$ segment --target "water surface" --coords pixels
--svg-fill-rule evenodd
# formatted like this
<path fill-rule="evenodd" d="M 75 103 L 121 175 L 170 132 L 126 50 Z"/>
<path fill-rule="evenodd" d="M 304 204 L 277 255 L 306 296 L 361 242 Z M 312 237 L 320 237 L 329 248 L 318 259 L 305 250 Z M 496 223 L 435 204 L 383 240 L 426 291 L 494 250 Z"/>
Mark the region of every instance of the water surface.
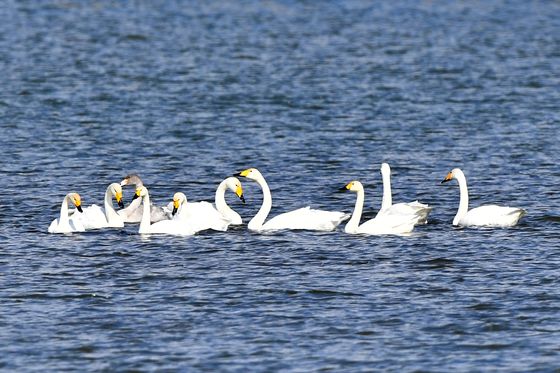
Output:
<path fill-rule="evenodd" d="M 560 136 L 560 7 L 559 2 L 395 2 L 337 1 L 316 3 L 304 1 L 238 2 L 9 2 L 0 9 L 0 129 L 0 367 L 6 371 L 125 370 L 246 371 L 420 371 L 547 371 L 559 367 L 560 339 L 559 244 L 560 218 L 558 143 Z M 261 235 L 246 231 L 246 225 L 224 233 L 209 232 L 188 238 L 138 236 L 137 226 L 68 235 L 48 235 L 46 231 L 67 191 L 79 191 L 85 204 L 101 203 L 106 186 L 133 171 L 141 174 L 155 203 L 167 203 L 175 191 L 184 191 L 190 200 L 212 200 L 217 184 L 225 177 L 248 167 L 258 167 L 267 179 L 274 197 L 273 214 L 305 206 L 351 212 L 355 195 L 334 192 L 355 178 L 366 184 L 366 217 L 373 217 L 380 204 L 382 191 L 379 168 L 382 161 L 392 164 L 394 202 L 419 200 L 435 207 L 428 225 L 417 228 L 411 237 L 348 236 L 342 232 L 283 232 Z M 489 202 L 526 208 L 528 214 L 515 229 L 455 229 L 451 224 L 459 199 L 456 182 L 440 186 L 439 181 L 454 167 L 462 167 L 469 181 L 472 207 Z M 256 184 L 245 180 L 246 206 L 228 194 L 228 200 L 247 222 L 260 206 L 261 192 Z M 125 189 L 125 200 L 131 199 L 132 189 Z"/>

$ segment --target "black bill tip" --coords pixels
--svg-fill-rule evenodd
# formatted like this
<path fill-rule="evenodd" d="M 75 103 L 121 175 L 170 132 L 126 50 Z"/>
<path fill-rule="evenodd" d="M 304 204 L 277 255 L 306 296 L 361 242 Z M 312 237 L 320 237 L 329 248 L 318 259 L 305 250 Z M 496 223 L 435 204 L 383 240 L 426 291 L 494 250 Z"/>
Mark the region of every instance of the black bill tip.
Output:
<path fill-rule="evenodd" d="M 124 208 L 124 204 L 122 200 L 120 201 L 117 202 L 117 203 L 120 208 Z"/>
<path fill-rule="evenodd" d="M 243 204 L 244 203 L 246 202 L 243 194 L 239 196 L 239 197 Z"/>
<path fill-rule="evenodd" d="M 178 208 L 174 207 L 172 211 L 172 216 L 175 216 L 178 210 Z"/>
<path fill-rule="evenodd" d="M 132 198 L 132 202 L 133 201 L 139 197 L 137 194 L 134 194 Z"/>
<path fill-rule="evenodd" d="M 336 190 L 339 192 L 344 192 L 348 191 L 348 190 L 346 186 L 342 187 Z"/>
<path fill-rule="evenodd" d="M 83 208 L 82 210 L 81 204 L 80 206 L 76 206 L 77 210 L 81 213 L 83 213 Z"/>

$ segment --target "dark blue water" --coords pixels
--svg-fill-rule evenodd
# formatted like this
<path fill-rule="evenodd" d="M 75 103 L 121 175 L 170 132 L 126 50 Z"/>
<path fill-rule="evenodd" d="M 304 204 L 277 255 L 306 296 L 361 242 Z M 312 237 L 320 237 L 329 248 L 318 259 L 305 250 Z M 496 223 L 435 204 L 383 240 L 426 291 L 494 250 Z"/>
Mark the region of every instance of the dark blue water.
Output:
<path fill-rule="evenodd" d="M 560 366 L 560 173 L 558 144 L 560 129 L 560 3 L 552 1 L 404 2 L 333 1 L 203 2 L 164 1 L 138 2 L 6 1 L 0 10 L 0 369 L 8 371 L 123 370 L 243 371 L 550 371 Z M 49 222 L 57 216 L 61 199 L 69 190 L 81 193 L 84 204 L 101 203 L 106 186 L 133 171 L 142 175 L 156 203 L 167 203 L 175 191 L 184 191 L 190 200 L 211 200 L 219 180 L 246 167 L 259 167 L 271 186 L 275 204 L 271 215 L 307 205 L 328 210 L 352 211 L 355 195 L 335 194 L 334 190 L 357 178 L 366 185 L 366 216 L 373 216 L 381 201 L 380 163 L 392 164 L 394 202 L 419 200 L 435 207 L 427 226 L 418 227 L 411 237 L 350 236 L 344 233 L 287 232 L 259 235 L 240 228 L 188 237 L 139 237 L 136 226 L 63 236 L 46 234 Z M 439 182 L 454 167 L 462 167 L 469 181 L 472 206 L 491 203 L 523 207 L 529 212 L 514 229 L 455 229 L 451 224 L 460 196 L 455 182 L 440 187 Z M 245 181 L 246 206 L 228 196 L 231 205 L 247 222 L 260 206 L 261 192 L 256 184 Z"/>

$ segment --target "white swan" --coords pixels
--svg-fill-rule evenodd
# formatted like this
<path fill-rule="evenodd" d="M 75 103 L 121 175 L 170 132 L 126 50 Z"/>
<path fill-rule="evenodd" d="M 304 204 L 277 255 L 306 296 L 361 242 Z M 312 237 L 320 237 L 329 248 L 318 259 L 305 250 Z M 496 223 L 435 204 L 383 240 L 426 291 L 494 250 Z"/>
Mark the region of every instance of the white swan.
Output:
<path fill-rule="evenodd" d="M 81 196 L 77 193 L 68 193 L 64 198 L 61 205 L 60 214 L 59 218 L 53 220 L 48 228 L 48 233 L 62 233 L 81 232 L 85 231 L 85 230 L 81 221 L 77 216 L 69 216 L 68 205 L 68 201 L 72 202 L 76 207 L 76 208 L 81 214 L 83 211 L 81 205 Z"/>
<path fill-rule="evenodd" d="M 132 202 L 125 208 L 118 211 L 117 212 L 123 219 L 125 223 L 136 223 L 141 222 L 143 210 L 141 206 L 141 200 L 139 199 L 133 198 Z M 152 204 L 150 212 L 151 212 L 150 219 L 151 222 L 157 222 L 162 220 L 166 220 L 170 218 L 170 213 L 165 210 L 164 208 L 153 205 Z M 137 188 L 143 186 L 143 182 L 137 174 L 129 174 L 120 182 L 120 186 L 133 185 Z"/>
<path fill-rule="evenodd" d="M 521 217 L 526 214 L 526 211 L 520 208 L 491 205 L 482 206 L 469 210 L 468 209 L 469 198 L 466 178 L 461 169 L 455 167 L 441 182 L 442 184 L 455 178 L 458 181 L 460 190 L 460 201 L 458 210 L 453 222 L 454 226 L 492 227 L 508 227 L 515 226 Z"/>
<path fill-rule="evenodd" d="M 78 214 L 77 218 L 81 220 L 86 231 L 87 230 L 111 227 L 124 227 L 124 222 L 122 217 L 114 210 L 112 203 L 112 198 L 114 197 L 120 207 L 124 207 L 122 200 L 122 189 L 119 183 L 112 183 L 107 187 L 104 199 L 104 209 L 99 206 L 94 204 L 83 209 L 83 214 Z M 77 214 L 76 211 L 73 216 Z"/>
<path fill-rule="evenodd" d="M 233 177 L 229 177 L 221 182 L 216 190 L 215 199 L 216 208 L 210 203 L 205 201 L 192 203 L 187 201 L 186 196 L 182 193 L 175 193 L 172 204 L 168 205 L 168 209 L 172 209 L 173 219 L 178 219 L 192 229 L 199 231 L 209 229 L 221 231 L 226 231 L 229 225 L 238 225 L 242 223 L 242 220 L 238 213 L 231 209 L 227 204 L 225 200 L 225 193 L 226 189 L 230 189 L 244 202 L 243 190 L 241 184 L 237 178 Z"/>
<path fill-rule="evenodd" d="M 418 215 L 416 224 L 426 224 L 428 215 L 433 208 L 425 204 L 420 203 L 416 201 L 408 203 L 402 203 L 392 204 L 391 177 L 391 171 L 390 166 L 386 163 L 381 164 L 381 171 L 383 182 L 383 196 L 381 209 L 379 210 L 378 215 L 379 216 L 387 214 L 394 215 L 409 215 L 414 214 Z"/>
<path fill-rule="evenodd" d="M 142 186 L 136 189 L 135 196 L 141 197 L 142 207 L 142 217 L 139 228 L 139 234 L 167 234 L 184 236 L 193 235 L 195 232 L 187 227 L 179 220 L 163 220 L 151 224 L 150 219 L 150 200 L 149 193 L 146 187 Z"/>
<path fill-rule="evenodd" d="M 352 216 L 345 227 L 345 233 L 358 233 L 378 235 L 383 234 L 404 234 L 412 232 L 416 223 L 418 216 L 417 214 L 405 214 L 393 215 L 389 214 L 380 216 L 379 214 L 374 218 L 367 221 L 360 225 L 360 221 L 362 213 L 364 201 L 364 188 L 360 181 L 352 181 L 340 190 L 349 190 L 357 193 L 357 197 L 354 210 Z"/>
<path fill-rule="evenodd" d="M 252 218 L 248 225 L 248 229 L 255 231 L 287 229 L 297 229 L 327 231 L 333 231 L 341 222 L 350 216 L 342 212 L 334 212 L 311 209 L 308 207 L 302 208 L 289 212 L 278 215 L 265 223 L 265 221 L 272 207 L 272 199 L 270 190 L 264 178 L 256 168 L 249 168 L 236 175 L 244 177 L 257 182 L 263 191 L 263 203 L 257 214 Z"/>

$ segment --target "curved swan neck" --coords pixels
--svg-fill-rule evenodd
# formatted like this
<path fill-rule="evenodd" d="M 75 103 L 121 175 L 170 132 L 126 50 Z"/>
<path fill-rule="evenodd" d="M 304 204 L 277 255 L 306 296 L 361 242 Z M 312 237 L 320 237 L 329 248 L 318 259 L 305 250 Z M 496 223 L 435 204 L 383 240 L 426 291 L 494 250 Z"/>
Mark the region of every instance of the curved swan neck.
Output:
<path fill-rule="evenodd" d="M 271 209 L 272 205 L 272 199 L 270 190 L 267 183 L 265 179 L 262 176 L 255 180 L 261 188 L 263 193 L 263 202 L 259 210 L 255 216 L 251 220 L 248 225 L 248 228 L 252 230 L 257 230 L 261 228 Z"/>
<path fill-rule="evenodd" d="M 223 216 L 227 217 L 231 216 L 232 212 L 234 212 L 227 204 L 226 200 L 225 199 L 225 193 L 228 187 L 227 186 L 227 181 L 223 180 L 219 185 L 216 191 L 215 196 L 215 202 L 216 208 Z"/>
<path fill-rule="evenodd" d="M 60 211 L 59 224 L 69 224 L 68 207 L 68 200 L 71 194 L 67 194 L 69 195 L 66 195 L 62 202 Z"/>
<path fill-rule="evenodd" d="M 458 225 L 459 221 L 467 214 L 468 210 L 469 198 L 466 178 L 462 172 L 457 172 L 455 176 L 458 182 L 460 190 L 460 201 L 458 210 L 456 215 L 453 221 L 453 225 Z"/>
<path fill-rule="evenodd" d="M 357 191 L 357 197 L 353 213 L 351 218 L 348 222 L 345 227 L 345 232 L 350 233 L 355 233 L 358 229 L 362 213 L 364 201 L 364 189 L 362 188 Z"/>
<path fill-rule="evenodd" d="M 389 209 L 392 205 L 392 192 L 391 187 L 390 170 L 388 171 L 384 168 L 381 169 L 381 170 L 383 182 L 383 192 L 382 205 L 380 210 Z"/>
<path fill-rule="evenodd" d="M 111 186 L 109 186 L 106 191 L 104 199 L 104 204 L 105 214 L 107 221 L 110 221 L 118 216 L 117 212 L 114 209 L 112 202 L 112 197 Z"/>
<path fill-rule="evenodd" d="M 149 193 L 146 193 L 142 198 L 143 208 L 143 212 L 141 220 L 139 229 L 139 233 L 146 233 L 148 230 L 150 226 L 150 200 Z"/>

